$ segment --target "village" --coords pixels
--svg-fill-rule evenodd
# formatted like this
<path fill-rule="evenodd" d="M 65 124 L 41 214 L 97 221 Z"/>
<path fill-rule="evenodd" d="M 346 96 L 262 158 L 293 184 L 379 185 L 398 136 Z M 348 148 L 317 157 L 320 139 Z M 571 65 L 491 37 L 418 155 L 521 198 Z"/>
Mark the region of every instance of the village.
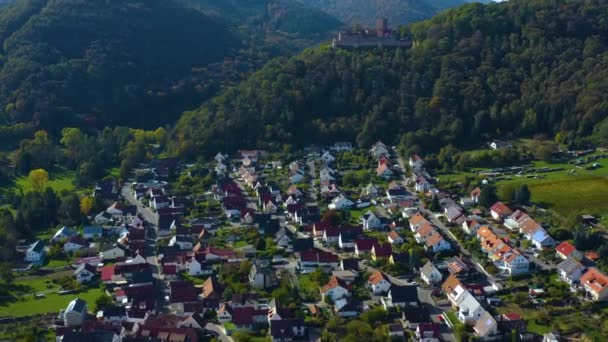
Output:
<path fill-rule="evenodd" d="M 72 257 L 69 267 L 74 282 L 101 290 L 109 300 L 102 305 L 80 297 L 77 290 L 60 289 L 74 298 L 55 318 L 53 325 L 57 341 L 66 336 L 102 335 L 129 341 L 187 341 L 224 340 L 316 341 L 341 330 L 325 329 L 328 321 L 368 320 L 381 328 L 391 340 L 436 341 L 459 341 L 469 335 L 481 340 L 559 341 L 559 333 L 541 326 L 542 317 L 528 315 L 551 305 L 575 308 L 608 300 L 608 276 L 594 266 L 599 257 L 594 251 L 578 250 L 569 242 L 555 240 L 543 225 L 522 207 L 513 207 L 498 201 L 487 207 L 480 205 L 483 183 L 459 198 L 440 189 L 435 177 L 426 169 L 423 155 L 400 156 L 395 149 L 379 141 L 367 150 L 355 149 L 350 142 L 338 142 L 330 146 L 310 146 L 288 158 L 262 150 L 242 150 L 231 156 L 220 152 L 207 163 L 186 164 L 171 158 L 160 158 L 139 167 L 125 184 L 99 183 L 94 194 L 111 203 L 106 210 L 91 216 L 91 224 L 82 228 L 61 227 L 49 238 L 21 248 L 30 267 L 40 265 L 50 251 L 59 248 Z M 371 313 L 383 319 L 373 321 Z"/>

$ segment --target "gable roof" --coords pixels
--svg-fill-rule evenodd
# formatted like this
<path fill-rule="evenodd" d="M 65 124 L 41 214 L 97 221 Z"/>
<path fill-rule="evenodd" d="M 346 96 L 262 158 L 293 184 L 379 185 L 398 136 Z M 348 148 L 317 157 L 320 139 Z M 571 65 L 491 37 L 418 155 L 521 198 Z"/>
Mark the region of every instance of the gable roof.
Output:
<path fill-rule="evenodd" d="M 576 248 L 571 244 L 567 241 L 564 241 L 555 247 L 557 248 L 555 248 L 557 252 L 567 257 L 568 256 L 572 254 L 572 253 L 576 251 Z"/>
<path fill-rule="evenodd" d="M 377 270 L 377 271 L 374 272 L 369 276 L 368 281 L 369 282 L 374 285 L 376 285 L 382 281 L 383 280 L 384 280 L 390 283 L 390 281 L 386 275 L 382 272 Z"/>
<path fill-rule="evenodd" d="M 502 202 L 499 201 L 490 207 L 490 210 L 496 213 L 501 216 L 505 216 L 510 215 L 512 214 L 512 210 Z"/>
<path fill-rule="evenodd" d="M 431 261 L 429 261 L 420 269 L 420 273 L 426 275 L 424 276 L 429 276 L 434 272 L 439 272 L 436 267 L 435 267 Z"/>
<path fill-rule="evenodd" d="M 410 285 L 408 286 L 392 286 L 389 292 L 393 302 L 395 303 L 410 302 L 418 302 L 418 293 L 417 286 Z"/>
<path fill-rule="evenodd" d="M 327 284 L 322 287 L 321 290 L 322 293 L 325 293 L 330 290 L 339 287 L 341 287 L 348 290 L 348 286 L 347 286 L 345 281 L 341 279 L 334 275 L 330 279 Z"/>
<path fill-rule="evenodd" d="M 496 329 L 497 323 L 493 316 L 489 312 L 485 312 L 476 322 L 473 328 L 477 335 L 482 336 L 487 336 L 491 334 L 493 329 Z"/>

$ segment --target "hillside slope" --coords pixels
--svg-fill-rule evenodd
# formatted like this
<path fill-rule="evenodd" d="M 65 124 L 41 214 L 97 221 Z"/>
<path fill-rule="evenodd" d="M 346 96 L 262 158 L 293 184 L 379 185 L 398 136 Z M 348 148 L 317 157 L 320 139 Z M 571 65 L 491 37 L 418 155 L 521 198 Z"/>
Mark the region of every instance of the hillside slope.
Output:
<path fill-rule="evenodd" d="M 265 34 L 271 37 L 277 34 L 284 34 L 293 39 L 309 39 L 314 41 L 328 38 L 330 33 L 341 26 L 341 21 L 318 9 L 303 4 L 295 0 L 184 0 L 209 15 L 226 19 L 242 27 L 248 28 L 252 34 Z"/>
<path fill-rule="evenodd" d="M 386 17 L 393 26 L 405 24 L 427 19 L 443 10 L 461 5 L 468 1 L 462 0 L 355 0 L 298 0 L 303 3 L 321 10 L 341 20 L 342 22 L 352 24 L 356 23 L 370 26 L 374 24 L 376 17 Z"/>
<path fill-rule="evenodd" d="M 605 95 L 608 90 L 608 5 L 600 0 L 558 2 L 550 0 L 512 0 L 504 3 L 486 5 L 472 4 L 446 12 L 432 19 L 406 27 L 403 34 L 413 37 L 418 43 L 411 51 L 393 50 L 346 51 L 325 47 L 309 50 L 294 58 L 275 60 L 242 84 L 205 104 L 196 111 L 185 113 L 177 125 L 174 151 L 187 155 L 200 155 L 251 147 L 280 147 L 284 144 L 302 145 L 307 143 L 354 139 L 362 147 L 378 139 L 391 143 L 401 143 L 411 149 L 433 150 L 447 144 L 480 144 L 487 138 L 511 135 L 556 134 L 561 141 L 581 145 L 587 141 L 583 138 L 601 129 L 608 133 L 608 101 Z"/>
<path fill-rule="evenodd" d="M 211 63 L 220 62 L 241 46 L 240 37 L 224 23 L 167 0 L 19 0 L 0 11 L 0 42 L 3 46 L 0 75 L 0 101 L 5 112 L 0 117 L 5 123 L 34 121 L 46 128 L 55 129 L 67 125 L 85 122 L 130 124 L 136 122 L 148 123 L 167 122 L 165 116 L 176 108 L 184 109 L 181 103 L 195 102 L 204 97 L 179 91 L 182 84 L 193 68 L 204 68 Z"/>

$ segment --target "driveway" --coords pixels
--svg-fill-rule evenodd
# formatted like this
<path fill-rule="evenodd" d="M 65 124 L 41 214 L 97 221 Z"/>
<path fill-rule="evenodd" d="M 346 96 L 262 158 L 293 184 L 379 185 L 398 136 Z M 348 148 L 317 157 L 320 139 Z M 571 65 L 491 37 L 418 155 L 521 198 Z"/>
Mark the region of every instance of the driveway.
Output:
<path fill-rule="evenodd" d="M 223 342 L 234 342 L 232 338 L 224 333 L 222 329 L 219 325 L 211 323 L 207 323 L 205 327 L 205 329 L 209 331 L 213 334 L 216 335 L 219 340 Z"/>

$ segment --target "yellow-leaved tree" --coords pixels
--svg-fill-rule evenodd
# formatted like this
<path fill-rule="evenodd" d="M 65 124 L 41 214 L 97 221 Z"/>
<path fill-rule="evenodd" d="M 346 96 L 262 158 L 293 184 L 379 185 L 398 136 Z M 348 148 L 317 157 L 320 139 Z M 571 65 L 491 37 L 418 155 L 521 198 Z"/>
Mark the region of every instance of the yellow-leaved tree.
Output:
<path fill-rule="evenodd" d="M 34 191 L 39 192 L 43 191 L 46 187 L 48 183 L 49 179 L 48 173 L 46 170 L 42 169 L 37 169 L 30 171 L 30 172 L 28 176 L 28 180 L 33 190 Z"/>

